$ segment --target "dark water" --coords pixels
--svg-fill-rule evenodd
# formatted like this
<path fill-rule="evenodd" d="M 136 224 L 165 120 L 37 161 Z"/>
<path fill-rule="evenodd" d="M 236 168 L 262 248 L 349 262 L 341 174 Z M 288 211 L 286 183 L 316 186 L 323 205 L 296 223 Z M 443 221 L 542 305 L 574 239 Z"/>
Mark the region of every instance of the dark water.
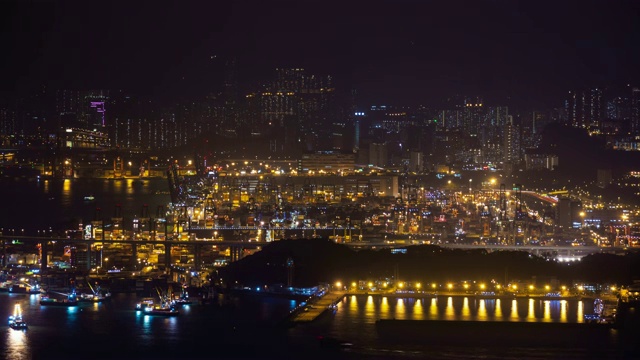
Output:
<path fill-rule="evenodd" d="M 116 205 L 120 205 L 122 214 L 125 220 L 141 215 L 142 208 L 146 203 L 151 217 L 155 217 L 158 205 L 167 205 L 170 200 L 169 195 L 162 193 L 168 190 L 167 179 L 35 179 L 2 177 L 0 181 L 0 197 L 2 204 L 2 213 L 0 217 L 0 225 L 6 234 L 12 231 L 18 236 L 25 229 L 25 235 L 37 235 L 37 230 L 47 230 L 51 227 L 65 229 L 69 222 L 76 220 L 83 220 L 85 224 L 94 219 L 96 208 L 100 208 L 100 219 L 107 220 L 114 216 Z M 95 201 L 85 201 L 84 196 L 94 195 Z"/>
<path fill-rule="evenodd" d="M 126 359 L 169 358 L 173 359 L 192 358 L 213 354 L 225 357 L 248 357 L 255 358 L 284 351 L 278 348 L 285 343 L 285 329 L 277 330 L 272 321 L 281 318 L 296 304 L 288 300 L 276 299 L 237 299 L 223 306 L 207 305 L 184 306 L 179 317 L 166 318 L 143 315 L 133 310 L 138 299 L 133 295 L 125 294 L 115 295 L 111 302 L 100 304 L 90 303 L 68 308 L 40 306 L 38 295 L 12 295 L 0 293 L 0 317 L 6 319 L 12 313 L 15 303 L 20 303 L 23 310 L 23 316 L 29 325 L 28 331 L 17 331 L 5 326 L 0 329 L 0 359 L 92 359 L 97 358 Z"/>
<path fill-rule="evenodd" d="M 485 344 L 472 343 L 463 337 L 449 336 L 454 343 L 441 344 L 425 341 L 402 341 L 402 338 L 385 339 L 376 328 L 375 321 L 381 318 L 445 320 L 487 320 L 517 322 L 579 322 L 581 312 L 593 311 L 587 301 L 554 301 L 528 300 L 508 301 L 502 306 L 491 306 L 496 300 L 475 300 L 466 298 L 420 299 L 401 299 L 361 296 L 344 298 L 335 312 L 327 312 L 314 323 L 287 329 L 275 324 L 297 303 L 284 299 L 246 298 L 236 299 L 224 306 L 206 305 L 192 305 L 183 309 L 183 313 L 177 318 L 164 318 L 141 315 L 132 310 L 137 299 L 134 295 L 122 294 L 115 296 L 111 303 L 99 304 L 83 304 L 76 308 L 41 307 L 38 302 L 39 296 L 5 294 L 0 294 L 0 317 L 5 318 L 10 314 L 16 301 L 20 303 L 29 326 L 27 331 L 16 331 L 6 327 L 0 329 L 0 359 L 90 359 L 99 358 L 124 359 L 258 358 L 371 358 L 375 359 L 406 358 L 464 359 L 469 358 L 499 359 L 508 358 L 625 358 L 638 353 L 628 352 L 621 346 L 606 348 L 548 346 L 542 343 L 524 347 L 517 344 L 505 344 L 500 338 Z M 352 347 L 345 350 L 321 347 L 317 336 L 329 337 L 352 343 Z M 540 335 L 532 331 L 528 334 L 525 326 L 522 331 L 533 339 Z M 611 333 L 613 341 L 606 344 L 615 344 L 617 334 Z"/>
<path fill-rule="evenodd" d="M 615 330 L 605 330 L 606 334 L 580 334 L 586 337 L 577 343 L 572 337 L 575 333 L 561 334 L 552 344 L 539 333 L 537 328 L 528 328 L 526 323 L 569 324 L 583 325 L 583 315 L 593 313 L 593 302 L 586 300 L 581 301 L 518 299 L 479 299 L 464 297 L 420 298 L 413 299 L 367 296 L 352 296 L 344 298 L 335 313 L 324 316 L 310 326 L 295 328 L 289 335 L 295 337 L 309 337 L 319 334 L 347 341 L 354 344 L 349 354 L 355 357 L 381 358 L 478 359 L 501 359 L 546 358 L 562 359 L 575 358 L 634 358 L 640 354 L 636 345 L 635 332 L 632 339 L 621 335 Z M 384 334 L 374 323 L 379 319 L 418 320 L 443 320 L 456 324 L 441 330 L 442 334 L 434 338 L 416 333 L 425 329 L 407 329 L 406 333 Z M 466 329 L 465 323 L 470 321 L 505 322 L 522 324 L 514 327 L 514 332 L 520 332 L 514 337 L 528 341 L 511 341 L 500 337 L 483 334 L 482 341 L 478 341 Z M 440 329 L 430 329 L 437 334 Z"/>

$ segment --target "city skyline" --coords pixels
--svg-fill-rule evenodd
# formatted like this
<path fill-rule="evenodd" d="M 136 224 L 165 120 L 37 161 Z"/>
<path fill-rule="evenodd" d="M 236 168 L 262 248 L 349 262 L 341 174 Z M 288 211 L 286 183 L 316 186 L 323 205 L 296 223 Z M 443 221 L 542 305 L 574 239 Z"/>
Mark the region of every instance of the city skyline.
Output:
<path fill-rule="evenodd" d="M 637 85 L 639 52 L 633 45 L 639 41 L 638 25 L 631 20 L 639 5 L 630 1 L 539 3 L 489 1 L 472 3 L 377 2 L 342 4 L 331 2 L 258 2 L 245 1 L 220 5 L 195 2 L 158 5 L 146 2 L 94 4 L 40 2 L 27 4 L 18 2 L 3 3 L 4 25 L 1 35 L 11 54 L 2 60 L 2 90 L 9 93 L 44 85 L 57 89 L 126 89 L 164 99 L 190 97 L 218 91 L 224 80 L 224 59 L 236 58 L 238 86 L 247 91 L 271 77 L 275 67 L 302 67 L 313 73 L 335 76 L 336 87 L 344 91 L 355 89 L 360 103 L 410 105 L 438 103 L 453 95 L 481 95 L 488 101 L 528 108 L 562 106 L 559 100 L 570 90 L 591 87 Z"/>

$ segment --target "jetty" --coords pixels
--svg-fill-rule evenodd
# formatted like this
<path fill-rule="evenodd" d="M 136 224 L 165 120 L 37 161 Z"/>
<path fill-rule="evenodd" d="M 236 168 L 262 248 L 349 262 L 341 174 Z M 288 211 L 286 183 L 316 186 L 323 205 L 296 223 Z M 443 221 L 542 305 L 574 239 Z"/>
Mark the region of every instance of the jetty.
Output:
<path fill-rule="evenodd" d="M 309 302 L 296 312 L 293 315 L 289 320 L 293 323 L 305 323 L 312 322 L 329 309 L 335 307 L 337 303 L 343 299 L 346 294 L 344 291 L 331 291 Z"/>

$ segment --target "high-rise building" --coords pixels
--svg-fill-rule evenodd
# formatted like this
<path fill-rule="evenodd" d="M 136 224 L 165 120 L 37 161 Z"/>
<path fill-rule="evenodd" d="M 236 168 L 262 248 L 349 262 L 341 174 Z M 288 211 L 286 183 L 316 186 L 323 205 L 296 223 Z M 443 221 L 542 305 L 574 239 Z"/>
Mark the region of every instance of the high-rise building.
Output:
<path fill-rule="evenodd" d="M 60 127 L 78 127 L 82 111 L 82 104 L 79 91 L 73 90 L 58 90 L 56 93 L 56 114 L 58 117 Z"/>
<path fill-rule="evenodd" d="M 371 143 L 369 147 L 369 164 L 374 166 L 381 167 L 386 167 L 388 163 L 388 158 L 387 145 L 382 143 Z"/>
<path fill-rule="evenodd" d="M 640 88 L 635 87 L 632 89 L 631 98 L 630 110 L 631 120 L 631 130 L 633 136 L 640 136 Z"/>
<path fill-rule="evenodd" d="M 464 105 L 463 120 L 462 126 L 464 131 L 468 134 L 473 135 L 477 135 L 482 122 L 481 120 L 484 109 L 482 99 L 478 97 L 474 98 L 469 98 L 465 99 Z"/>
<path fill-rule="evenodd" d="M 518 151 L 519 153 L 518 144 L 517 128 L 513 122 L 513 118 L 510 114 L 507 119 L 507 122 L 504 127 L 503 136 L 503 161 L 506 163 L 513 163 L 519 161 Z"/>
<path fill-rule="evenodd" d="M 236 129 L 239 125 L 238 93 L 237 74 L 237 62 L 235 58 L 230 58 L 225 60 L 224 69 L 224 82 L 221 97 L 223 104 L 222 130 L 231 129 Z"/>
<path fill-rule="evenodd" d="M 264 86 L 262 90 L 246 96 L 251 111 L 259 114 L 260 120 L 256 126 L 261 129 L 276 129 L 284 126 L 285 120 L 294 126 L 300 137 L 311 139 L 323 139 L 331 137 L 332 125 L 335 121 L 336 109 L 332 76 L 320 76 L 306 73 L 303 68 L 276 68 L 274 80 Z M 330 150 L 333 146 L 324 141 L 316 140 L 312 146 L 313 150 Z"/>
<path fill-rule="evenodd" d="M 565 102 L 565 110 L 567 117 L 567 123 L 574 127 L 589 129 L 597 129 L 600 125 L 603 116 L 602 95 L 602 90 L 598 88 L 592 88 L 584 91 L 570 91 L 567 99 Z"/>
<path fill-rule="evenodd" d="M 106 115 L 107 106 L 109 99 L 109 92 L 105 90 L 79 91 L 75 90 L 59 90 L 56 94 L 56 113 L 58 117 L 60 127 L 72 127 L 84 129 L 101 129 L 107 126 Z"/>
<path fill-rule="evenodd" d="M 0 135 L 6 136 L 15 135 L 17 127 L 16 124 L 16 115 L 15 111 L 7 108 L 0 108 Z M 9 144 L 4 144 L 7 145 Z"/>
<path fill-rule="evenodd" d="M 606 118 L 610 120 L 619 121 L 628 121 L 631 115 L 630 110 L 631 110 L 630 106 L 629 97 L 617 96 L 607 101 L 606 106 Z"/>
<path fill-rule="evenodd" d="M 106 127 L 106 105 L 109 99 L 109 90 L 92 90 L 92 91 L 81 92 L 82 102 L 82 110 L 83 110 L 81 122 L 82 126 L 87 129 L 101 129 Z"/>

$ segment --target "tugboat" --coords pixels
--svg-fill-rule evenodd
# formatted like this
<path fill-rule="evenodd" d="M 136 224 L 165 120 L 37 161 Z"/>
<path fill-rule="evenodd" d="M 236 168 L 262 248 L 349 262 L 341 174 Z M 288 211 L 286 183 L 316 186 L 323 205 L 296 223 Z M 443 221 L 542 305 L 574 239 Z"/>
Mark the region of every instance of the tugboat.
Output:
<path fill-rule="evenodd" d="M 17 330 L 26 330 L 28 327 L 27 323 L 23 320 L 21 308 L 19 304 L 14 305 L 14 313 L 13 315 L 9 317 L 9 325 L 12 329 Z"/>
<path fill-rule="evenodd" d="M 75 291 L 70 294 L 62 294 L 68 296 L 64 299 L 59 299 L 53 298 L 47 295 L 43 296 L 40 301 L 40 305 L 45 306 L 59 306 L 68 307 L 77 306 L 78 302 L 77 297 Z"/>

